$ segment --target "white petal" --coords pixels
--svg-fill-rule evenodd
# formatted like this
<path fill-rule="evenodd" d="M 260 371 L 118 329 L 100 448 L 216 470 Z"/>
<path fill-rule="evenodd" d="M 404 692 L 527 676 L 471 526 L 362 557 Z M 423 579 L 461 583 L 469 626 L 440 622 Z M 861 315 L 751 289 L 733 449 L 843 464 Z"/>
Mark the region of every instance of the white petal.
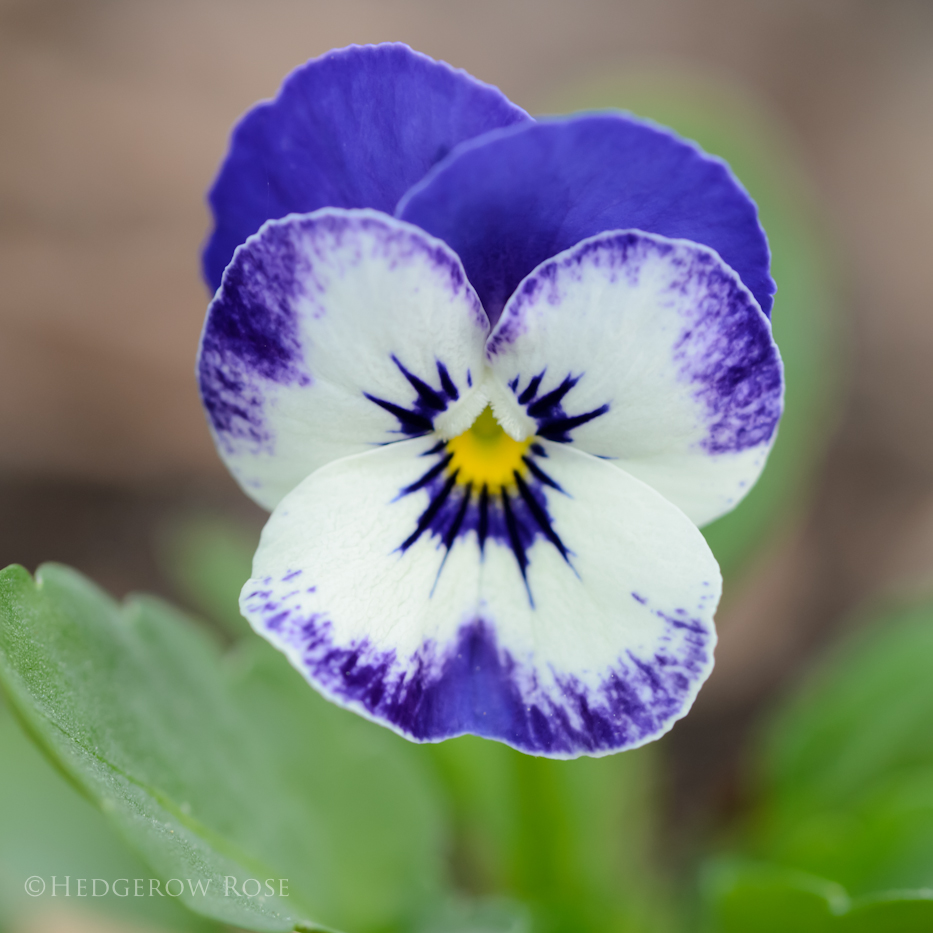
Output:
<path fill-rule="evenodd" d="M 539 266 L 515 291 L 487 343 L 487 356 L 496 375 L 537 422 L 537 434 L 565 442 L 608 460 L 654 487 L 700 525 L 732 509 L 756 482 L 772 445 L 783 404 L 783 371 L 768 321 L 738 277 L 713 251 L 697 244 L 634 231 L 614 231 L 594 236 Z"/>
<path fill-rule="evenodd" d="M 334 459 L 432 430 L 434 419 L 467 404 L 483 371 L 483 344 L 490 325 L 455 253 L 420 229 L 373 210 L 327 209 L 268 222 L 236 252 L 208 312 L 197 365 L 201 392 L 220 454 L 246 492 L 269 509 L 311 472 Z"/>
<path fill-rule="evenodd" d="M 312 474 L 279 504 L 266 526 L 240 606 L 256 630 L 287 654 L 296 668 L 324 695 L 417 741 L 434 741 L 469 732 L 500 740 L 526 752 L 564 758 L 605 754 L 643 744 L 666 732 L 688 709 L 712 667 L 713 615 L 722 587 L 717 565 L 699 531 L 681 512 L 651 488 L 609 464 L 561 444 L 546 442 L 532 447 L 522 489 L 513 487 L 507 504 L 489 494 L 484 533 L 479 496 L 434 468 L 443 462 L 444 446 L 422 437 L 335 462 Z"/>

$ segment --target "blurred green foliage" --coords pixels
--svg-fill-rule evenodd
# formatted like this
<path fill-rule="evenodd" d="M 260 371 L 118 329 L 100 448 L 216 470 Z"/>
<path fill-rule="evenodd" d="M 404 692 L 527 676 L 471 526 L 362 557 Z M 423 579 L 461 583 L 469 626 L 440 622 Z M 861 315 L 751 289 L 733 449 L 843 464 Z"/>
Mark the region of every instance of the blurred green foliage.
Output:
<path fill-rule="evenodd" d="M 756 861 L 712 863 L 707 890 L 720 931 L 777 929 L 749 918 L 773 902 L 772 917 L 784 917 L 785 929 L 909 931 L 933 931 L 933 666 L 933 606 L 932 602 L 867 614 L 860 627 L 813 670 L 808 680 L 779 708 L 762 741 L 758 807 L 746 830 L 741 854 Z"/>
<path fill-rule="evenodd" d="M 601 759 L 583 758 L 568 762 L 526 756 L 504 745 L 470 736 L 423 748 L 434 761 L 448 795 L 455 843 L 454 864 L 460 884 L 473 892 L 507 894 L 532 906 L 536 930 L 573 931 L 661 931 L 672 929 L 673 912 L 665 901 L 666 890 L 654 872 L 652 841 L 656 834 L 654 797 L 658 783 L 657 757 L 652 747 Z"/>
<path fill-rule="evenodd" d="M 926 933 L 933 928 L 933 890 L 905 890 L 889 891 L 852 900 L 841 886 L 829 880 L 773 865 L 749 863 L 719 863 L 706 874 L 706 894 L 711 904 L 711 928 L 719 933 L 861 933 Z"/>
<path fill-rule="evenodd" d="M 454 896 L 427 917 L 418 928 L 417 933 L 532 933 L 533 927 L 530 913 L 521 903 L 501 898 L 468 899 Z"/>
<path fill-rule="evenodd" d="M 214 514 L 178 515 L 165 524 L 157 538 L 157 556 L 165 574 L 184 602 L 203 617 L 217 624 L 222 632 L 235 639 L 249 632 L 251 628 L 239 611 L 239 596 L 242 586 L 251 575 L 252 559 L 258 544 L 258 536 L 238 521 Z"/>

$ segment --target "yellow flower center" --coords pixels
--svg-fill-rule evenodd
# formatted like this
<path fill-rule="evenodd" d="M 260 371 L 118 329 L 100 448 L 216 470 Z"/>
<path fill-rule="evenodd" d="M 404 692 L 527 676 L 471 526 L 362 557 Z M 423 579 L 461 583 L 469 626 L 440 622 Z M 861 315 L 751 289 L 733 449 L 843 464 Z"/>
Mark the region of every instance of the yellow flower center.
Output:
<path fill-rule="evenodd" d="M 518 442 L 506 434 L 493 415 L 491 408 L 487 406 L 469 429 L 448 442 L 447 450 L 452 456 L 449 466 L 450 472 L 457 471 L 457 482 L 464 484 L 471 483 L 476 489 L 486 485 L 491 491 L 514 484 L 514 471 L 526 472 L 522 458 L 532 442 L 531 438 Z"/>

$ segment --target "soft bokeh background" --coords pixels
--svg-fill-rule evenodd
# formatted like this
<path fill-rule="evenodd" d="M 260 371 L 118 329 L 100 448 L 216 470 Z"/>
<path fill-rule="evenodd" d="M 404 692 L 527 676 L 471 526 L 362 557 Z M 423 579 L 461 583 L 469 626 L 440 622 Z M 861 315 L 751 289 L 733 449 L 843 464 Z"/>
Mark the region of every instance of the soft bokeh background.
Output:
<path fill-rule="evenodd" d="M 797 679 L 802 665 L 847 626 L 853 609 L 882 595 L 928 593 L 933 584 L 933 6 L 923 0 L 576 0 L 572 3 L 541 0 L 345 0 L 340 4 L 309 0 L 0 0 L 0 565 L 60 560 L 84 571 L 116 595 L 141 588 L 193 605 L 183 571 L 185 549 L 223 548 L 210 521 L 220 517 L 247 542 L 263 521 L 234 486 L 213 452 L 196 394 L 192 365 L 207 298 L 198 270 L 198 249 L 210 222 L 203 201 L 235 119 L 257 99 L 273 95 L 284 73 L 308 58 L 352 42 L 399 40 L 494 83 L 532 113 L 618 105 L 669 124 L 730 160 L 758 202 L 775 251 L 775 330 L 788 359 L 792 407 L 767 487 L 731 525 L 710 532 L 728 572 L 717 669 L 690 717 L 660 744 L 658 858 L 673 872 L 745 807 L 749 738 L 763 711 Z M 35 789 L 25 770 L 2 778 Z"/>

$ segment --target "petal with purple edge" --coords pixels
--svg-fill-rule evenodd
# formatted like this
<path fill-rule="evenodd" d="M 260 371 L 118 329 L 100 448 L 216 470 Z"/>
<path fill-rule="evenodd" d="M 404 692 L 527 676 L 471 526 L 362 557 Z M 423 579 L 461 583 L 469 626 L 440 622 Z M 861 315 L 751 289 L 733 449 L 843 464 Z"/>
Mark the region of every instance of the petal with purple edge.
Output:
<path fill-rule="evenodd" d="M 470 406 L 478 392 L 472 376 L 481 372 L 488 321 L 457 257 L 441 242 L 414 227 L 377 211 L 328 209 L 269 222 L 239 249 L 207 314 L 197 365 L 201 395 L 219 453 L 246 493 L 269 509 L 308 475 L 328 461 L 433 430 L 435 421 Z"/>
<path fill-rule="evenodd" d="M 540 263 L 584 239 L 603 231 L 634 228 L 701 243 L 715 250 L 736 271 L 766 314 L 770 313 L 775 286 L 769 272 L 770 254 L 754 203 L 724 163 L 664 129 L 620 113 L 606 113 L 543 121 L 496 132 L 462 145 L 410 191 L 400 203 L 396 214 L 443 239 L 457 252 L 493 323 L 518 283 Z"/>
<path fill-rule="evenodd" d="M 204 275 L 214 290 L 236 249 L 267 220 L 326 207 L 372 208 L 392 214 L 402 194 L 459 143 L 499 127 L 531 121 L 526 113 L 508 101 L 497 89 L 397 42 L 335 50 L 292 71 L 274 100 L 261 103 L 248 112 L 234 129 L 229 151 L 209 196 L 216 225 L 203 253 Z"/>
<path fill-rule="evenodd" d="M 756 482 L 775 438 L 783 400 L 782 365 L 769 323 L 737 276 L 714 252 L 697 244 L 634 231 L 614 231 L 595 236 L 544 263 L 521 283 L 487 341 L 487 355 L 494 373 L 537 424 L 536 434 L 572 445 L 607 460 L 654 487 L 700 525 L 732 509 Z"/>
<path fill-rule="evenodd" d="M 325 696 L 416 741 L 436 741 L 469 732 L 502 741 L 522 751 L 559 758 L 607 754 L 653 741 L 686 713 L 710 671 L 715 640 L 713 617 L 722 586 L 715 560 L 698 530 L 680 511 L 652 489 L 609 464 L 561 444 L 541 441 L 536 454 L 551 485 L 527 477 L 524 489 L 516 483 L 481 537 L 482 519 L 468 509 L 470 490 L 455 481 L 447 492 L 422 481 L 434 451 L 433 438 L 418 438 L 334 462 L 311 475 L 280 502 L 265 528 L 240 605 L 245 616 Z"/>

